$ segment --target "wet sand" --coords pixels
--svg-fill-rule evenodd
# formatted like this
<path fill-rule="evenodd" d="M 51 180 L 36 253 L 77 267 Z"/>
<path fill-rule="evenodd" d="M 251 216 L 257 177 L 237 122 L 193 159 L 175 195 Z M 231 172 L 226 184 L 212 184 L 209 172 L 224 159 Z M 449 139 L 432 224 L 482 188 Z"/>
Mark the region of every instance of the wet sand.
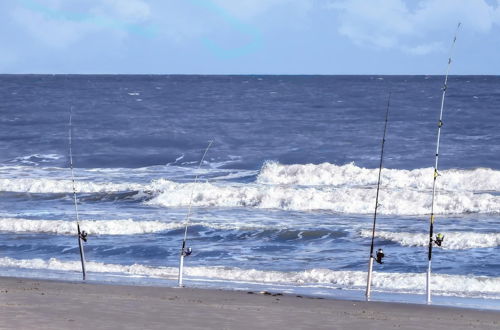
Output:
<path fill-rule="evenodd" d="M 0 277 L 0 329 L 239 329 L 427 329 L 500 329 L 500 312 L 408 304 L 336 300 L 253 292 L 230 291 L 186 288 L 169 288 L 109 285 Z"/>

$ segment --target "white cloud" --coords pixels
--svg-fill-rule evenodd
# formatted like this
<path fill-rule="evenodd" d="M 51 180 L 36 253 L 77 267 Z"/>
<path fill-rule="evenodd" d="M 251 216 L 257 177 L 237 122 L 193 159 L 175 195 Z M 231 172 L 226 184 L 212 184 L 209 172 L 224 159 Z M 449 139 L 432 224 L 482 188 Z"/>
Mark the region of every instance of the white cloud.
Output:
<path fill-rule="evenodd" d="M 401 47 L 402 50 L 408 53 L 416 55 L 423 55 L 436 51 L 443 50 L 445 49 L 442 44 L 443 43 L 437 42 L 431 42 L 433 43 L 422 44 L 414 46 L 405 46 Z"/>
<path fill-rule="evenodd" d="M 489 5 L 485 0 L 425 0 L 419 2 L 418 8 L 413 14 L 411 18 L 414 24 L 415 28 L 421 28 L 427 30 L 433 30 L 445 24 L 453 25 L 460 21 L 466 26 L 468 30 L 478 32 L 486 32 L 490 30 L 494 24 L 500 23 L 500 21 L 495 22 L 493 18 L 496 7 Z"/>
<path fill-rule="evenodd" d="M 304 13 L 311 9 L 313 4 L 313 0 L 209 0 L 208 3 L 212 3 L 228 12 L 231 15 L 239 19 L 248 20 L 274 9 L 286 6 L 289 9 L 293 9 L 298 12 L 302 12 Z"/>
<path fill-rule="evenodd" d="M 122 39 L 129 35 L 130 31 L 139 30 L 136 25 L 147 22 L 151 15 L 150 7 L 145 1 L 139 0 L 79 0 L 70 2 L 59 0 L 40 1 L 36 0 L 24 0 L 11 10 L 10 15 L 17 23 L 37 40 L 53 48 L 62 49 L 70 46 L 93 33 L 103 33 L 112 34 L 114 38 Z"/>
<path fill-rule="evenodd" d="M 103 14 L 108 17 L 114 17 L 128 23 L 141 23 L 145 22 L 150 18 L 151 14 L 151 10 L 150 6 L 146 2 L 139 0 L 103 0 L 101 4 L 94 8 L 93 9 L 94 12 Z"/>
<path fill-rule="evenodd" d="M 329 7 L 339 13 L 338 17 L 340 25 L 337 32 L 351 39 L 355 44 L 372 47 L 390 49 L 398 49 L 408 53 L 420 55 L 445 48 L 439 41 L 441 31 L 449 32 L 458 22 L 462 22 L 469 32 L 476 33 L 485 33 L 491 30 L 494 25 L 500 25 L 500 10 L 498 0 L 497 5 L 489 4 L 484 0 L 421 0 L 412 3 L 412 8 L 403 0 L 331 0 Z"/>
<path fill-rule="evenodd" d="M 257 20 L 261 18 L 269 25 L 279 25 L 276 20 L 285 18 L 290 20 L 283 23 L 295 28 L 303 24 L 300 20 L 310 12 L 316 0 L 71 0 L 23 0 L 10 5 L 9 14 L 19 26 L 37 41 L 52 48 L 63 49 L 71 46 L 94 35 L 98 40 L 107 39 L 122 42 L 131 35 L 152 36 L 171 42 L 179 43 L 216 35 L 233 34 L 241 33 L 237 27 L 243 27 L 257 31 Z M 228 25 L 234 30 L 229 32 Z"/>
<path fill-rule="evenodd" d="M 11 14 L 14 20 L 32 35 L 36 40 L 54 48 L 64 48 L 72 44 L 87 34 L 96 30 L 96 26 L 90 23 L 73 21 L 66 19 L 56 19 L 48 17 L 42 13 L 27 9 L 27 8 L 17 7 Z"/>

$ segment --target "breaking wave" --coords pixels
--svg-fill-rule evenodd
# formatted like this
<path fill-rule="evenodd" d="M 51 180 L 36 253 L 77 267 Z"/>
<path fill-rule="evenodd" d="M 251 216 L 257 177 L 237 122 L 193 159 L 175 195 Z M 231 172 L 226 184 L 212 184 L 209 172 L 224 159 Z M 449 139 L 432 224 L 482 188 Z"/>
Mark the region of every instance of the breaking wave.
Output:
<path fill-rule="evenodd" d="M 370 169 L 359 167 L 353 163 L 338 165 L 328 163 L 299 165 L 284 165 L 274 162 L 267 162 L 262 168 L 256 182 L 268 184 L 307 185 L 359 186 L 376 185 L 378 178 L 378 169 Z M 486 168 L 479 168 L 471 170 L 462 170 L 454 169 L 441 171 L 438 183 L 439 189 L 454 191 L 500 191 L 500 171 Z M 410 170 L 388 169 L 383 168 L 381 179 L 381 186 L 389 188 L 409 188 L 419 190 L 427 190 L 432 188 L 433 179 L 433 168 L 425 168 Z"/>
<path fill-rule="evenodd" d="M 86 220 L 80 221 L 81 228 L 91 235 L 128 235 L 152 233 L 181 228 L 182 223 L 168 223 L 157 221 L 135 221 L 131 219 L 123 220 Z M 50 233 L 66 235 L 76 235 L 76 225 L 74 221 L 56 220 L 34 220 L 14 218 L 4 218 L 0 220 L 0 231 L 23 233 L 21 232 L 38 233 Z"/>
<path fill-rule="evenodd" d="M 63 179 L 59 180 L 43 178 L 26 178 L 6 179 L 0 179 L 0 191 L 35 193 L 72 193 L 73 191 L 72 181 Z M 100 193 L 126 191 L 137 191 L 142 190 L 146 187 L 140 184 L 128 183 L 124 183 L 120 184 L 116 183 L 104 183 L 80 181 L 76 181 L 75 185 L 77 192 L 86 193 Z"/>
<path fill-rule="evenodd" d="M 352 164 L 339 166 L 326 163 L 318 165 L 285 165 L 269 162 L 264 165 L 255 183 L 242 183 L 225 181 L 253 174 L 249 172 L 230 172 L 218 173 L 211 183 L 185 183 L 159 178 L 164 176 L 155 172 L 155 179 L 144 183 L 122 182 L 128 178 L 121 171 L 118 180 L 105 175 L 105 171 L 100 171 L 97 179 L 90 174 L 85 179 L 76 181 L 76 191 L 82 193 L 111 194 L 125 192 L 133 192 L 135 201 L 165 207 L 187 207 L 194 187 L 193 205 L 199 207 L 279 209 L 293 211 L 307 211 L 326 210 L 338 213 L 361 214 L 371 214 L 374 208 L 375 192 L 374 186 L 377 178 L 377 170 L 360 168 Z M 473 170 L 449 170 L 441 172 L 434 213 L 441 214 L 487 213 L 496 214 L 500 212 L 500 172 L 489 169 L 477 169 Z M 430 188 L 432 183 L 432 169 L 410 170 L 384 170 L 384 180 L 380 195 L 379 213 L 389 215 L 424 215 L 429 213 L 431 200 Z M 67 179 L 22 177 L 0 178 L 0 191 L 25 193 L 66 194 L 72 192 L 72 181 Z"/>
<path fill-rule="evenodd" d="M 91 235 L 133 235 L 154 233 L 184 228 L 185 224 L 183 221 L 173 222 L 151 221 L 135 221 L 131 219 L 125 219 L 121 220 L 84 220 L 80 221 L 80 227 Z M 46 233 L 66 235 L 76 235 L 76 226 L 74 221 L 58 220 L 36 220 L 16 218 L 0 218 L 0 231 L 4 232 L 27 233 Z M 225 224 L 191 221 L 190 226 L 202 226 L 206 228 L 228 230 L 270 229 L 274 227 L 256 224 L 232 223 Z M 279 229 L 279 226 L 274 226 Z"/>
<path fill-rule="evenodd" d="M 248 184 L 220 185 L 206 182 L 195 184 L 192 205 L 200 207 L 248 207 L 297 211 L 327 210 L 340 213 L 371 214 L 374 208 L 375 190 L 363 188 L 306 187 Z M 500 197 L 485 193 L 481 194 L 475 194 L 471 192 L 440 192 L 437 197 L 435 207 L 436 214 L 487 213 L 500 213 Z M 380 206 L 378 210 L 381 214 L 419 215 L 428 214 L 430 209 L 431 197 L 430 193 L 410 190 L 385 190 L 380 193 Z M 145 203 L 167 207 L 188 206 L 194 183 L 177 183 L 166 180 L 157 180 L 152 186 L 161 193 Z"/>
<path fill-rule="evenodd" d="M 321 286 L 333 288 L 363 289 L 366 284 L 366 272 L 360 271 L 336 271 L 325 269 L 313 269 L 302 271 L 287 272 L 279 271 L 266 271 L 233 267 L 216 267 L 185 267 L 185 273 L 187 280 L 223 280 L 233 282 L 245 282 L 269 284 L 283 284 L 299 286 Z M 500 299 L 500 277 L 461 275 L 434 274 L 432 278 L 433 294 L 441 295 Z M 388 273 L 374 272 L 372 288 L 376 290 L 404 293 L 423 293 L 425 289 L 425 274 L 411 273 Z M 172 279 L 176 278 L 178 271 L 177 267 L 154 267 L 137 264 L 129 265 L 109 264 L 97 262 L 86 262 L 88 272 L 122 274 L 126 276 L 163 278 Z M 3 256 L 0 260 L 0 266 L 4 267 L 43 270 L 66 271 L 79 272 L 81 266 L 79 261 L 63 261 L 53 258 L 48 260 L 36 259 L 15 259 Z"/>
<path fill-rule="evenodd" d="M 444 236 L 444 242 L 440 248 L 452 250 L 460 250 L 478 248 L 487 248 L 500 246 L 500 233 L 486 233 L 464 232 L 441 232 Z M 405 246 L 427 246 L 429 243 L 429 235 L 424 233 L 397 232 L 381 231 L 376 231 L 376 237 L 395 242 Z M 360 234 L 364 237 L 371 237 L 372 232 L 368 230 L 362 230 Z"/>
<path fill-rule="evenodd" d="M 63 158 L 64 156 L 57 154 L 39 154 L 38 153 L 34 154 L 25 156 L 19 156 L 7 162 L 12 163 L 16 163 L 24 165 L 38 166 L 42 163 L 46 163 Z"/>

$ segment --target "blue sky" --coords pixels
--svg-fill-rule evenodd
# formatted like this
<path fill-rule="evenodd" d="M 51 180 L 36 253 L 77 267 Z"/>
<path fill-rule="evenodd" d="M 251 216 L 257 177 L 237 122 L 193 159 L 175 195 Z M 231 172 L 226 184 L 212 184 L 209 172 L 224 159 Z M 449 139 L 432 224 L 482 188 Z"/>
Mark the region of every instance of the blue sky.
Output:
<path fill-rule="evenodd" d="M 233 74 L 444 74 L 449 50 L 457 22 L 463 22 L 455 50 L 451 74 L 500 74 L 500 0 L 10 0 L 0 2 L 0 73 L 62 73 Z"/>

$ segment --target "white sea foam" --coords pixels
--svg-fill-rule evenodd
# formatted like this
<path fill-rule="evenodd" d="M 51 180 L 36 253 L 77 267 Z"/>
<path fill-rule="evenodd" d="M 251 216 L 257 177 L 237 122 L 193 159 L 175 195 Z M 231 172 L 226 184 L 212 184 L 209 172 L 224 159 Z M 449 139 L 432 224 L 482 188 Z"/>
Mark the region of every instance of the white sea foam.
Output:
<path fill-rule="evenodd" d="M 42 178 L 14 178 L 12 179 L 0 178 L 0 191 L 18 192 L 37 193 L 69 193 L 73 191 L 72 185 L 72 181 L 63 179 L 62 180 Z M 77 192 L 92 193 L 118 192 L 121 191 L 135 191 L 142 190 L 146 187 L 140 184 L 128 183 L 104 183 L 81 181 L 76 181 L 75 185 Z"/>
<path fill-rule="evenodd" d="M 53 160 L 57 160 L 63 158 L 63 156 L 58 154 L 31 154 L 33 155 L 21 156 L 17 157 L 10 161 L 10 162 L 14 163 L 18 163 L 28 165 L 37 165 L 40 163 L 45 163 Z"/>
<path fill-rule="evenodd" d="M 299 165 L 284 165 L 274 162 L 268 162 L 262 168 L 256 182 L 268 184 L 311 185 L 358 186 L 377 185 L 378 169 L 370 169 L 359 167 L 351 163 L 343 165 L 337 165 L 328 163 Z M 500 191 L 500 171 L 486 168 L 479 168 L 471 170 L 460 170 L 454 169 L 441 171 L 437 188 L 452 191 L 466 190 L 471 191 Z M 427 190 L 432 188 L 433 178 L 433 168 L 423 168 L 412 170 L 382 169 L 381 183 L 383 187 L 394 188 L 408 188 L 420 190 Z"/>
<path fill-rule="evenodd" d="M 182 228 L 186 225 L 182 220 L 174 222 L 150 221 L 135 221 L 131 219 L 125 219 L 121 220 L 86 220 L 80 221 L 81 229 L 92 235 L 132 235 L 154 233 Z M 58 220 L 36 220 L 17 218 L 0 218 L 0 231 L 4 232 L 27 233 L 49 233 L 65 235 L 76 235 L 76 226 L 74 221 Z M 196 221 L 191 221 L 191 226 L 201 226 L 212 229 L 233 230 L 267 229 L 272 227 L 258 224 L 233 223 L 212 223 Z M 278 225 L 274 227 L 280 228 Z"/>
<path fill-rule="evenodd" d="M 208 170 L 204 169 L 199 171 L 190 168 L 177 166 L 151 166 L 147 167 L 130 169 L 126 168 L 102 168 L 76 169 L 76 177 L 75 184 L 77 192 L 96 193 L 155 190 L 153 180 L 153 187 L 149 184 L 151 180 L 166 177 L 176 179 L 184 179 L 195 174 L 211 176 L 211 180 L 225 181 L 254 176 L 259 172 L 251 170 L 234 170 L 222 169 Z M 73 189 L 69 169 L 52 167 L 48 168 L 23 166 L 0 166 L 0 191 L 36 193 L 71 193 Z"/>
<path fill-rule="evenodd" d="M 370 180 L 376 177 L 376 170 L 362 169 L 351 164 L 339 166 L 329 164 L 315 165 L 294 165 L 286 166 L 270 162 L 263 169 L 256 183 L 232 183 L 224 180 L 240 177 L 242 173 L 226 174 L 212 183 L 196 183 L 193 205 L 203 207 L 248 207 L 297 211 L 326 210 L 341 213 L 368 214 L 373 212 L 375 195 L 375 189 Z M 500 172 L 486 169 L 479 169 L 470 171 L 456 171 L 458 175 L 453 175 L 454 170 L 444 171 L 449 178 L 447 188 L 457 188 L 457 190 L 438 190 L 435 211 L 439 214 L 487 213 L 500 213 L 500 195 L 494 192 L 474 192 L 474 185 L 481 191 L 487 188 L 496 189 L 496 175 Z M 392 215 L 417 215 L 428 214 L 430 209 L 431 195 L 424 183 L 424 170 L 386 170 L 394 174 L 389 187 L 383 187 L 380 194 L 380 213 Z M 114 182 L 91 181 L 87 178 L 76 182 L 77 192 L 92 193 L 102 193 L 136 191 L 149 193 L 137 195 L 141 197 L 152 197 L 148 204 L 170 207 L 182 207 L 188 205 L 194 183 L 182 183 L 161 179 L 142 184 L 123 181 L 125 177 L 121 177 Z M 0 179 L 0 191 L 39 193 L 72 193 L 71 179 L 18 177 L 10 179 L 4 178 Z M 286 170 L 296 168 L 303 170 L 310 167 L 315 174 L 310 177 L 309 185 L 300 185 L 299 181 L 309 176 L 300 174 L 270 176 L 274 178 L 294 178 L 294 184 L 262 184 L 264 178 L 274 171 L 265 168 Z M 341 169 L 328 176 L 329 171 L 317 170 L 322 167 Z M 488 186 L 485 177 L 488 171 L 492 172 L 490 186 Z M 322 184 L 335 177 L 335 185 L 326 185 Z M 403 173 L 413 173 L 410 178 Z M 470 178 L 476 177 L 480 178 L 474 181 Z"/>
<path fill-rule="evenodd" d="M 196 184 L 192 202 L 193 206 L 206 207 L 248 207 L 278 209 L 298 211 L 327 210 L 343 213 L 371 214 L 374 208 L 375 190 L 366 188 L 302 187 L 271 185 L 247 184 L 221 185 L 206 182 Z M 475 194 L 471 192 L 464 192 L 456 193 L 439 193 L 436 199 L 435 213 L 442 214 L 483 213 L 500 213 L 500 197 L 485 193 L 481 194 Z M 430 209 L 431 197 L 428 192 L 420 192 L 412 190 L 385 190 L 380 192 L 380 203 L 379 212 L 385 214 L 419 215 L 428 214 Z M 151 186 L 154 190 L 162 192 L 146 203 L 168 207 L 188 206 L 194 183 L 177 183 L 166 180 L 157 180 Z"/>
<path fill-rule="evenodd" d="M 314 269 L 293 272 L 269 271 L 231 267 L 216 267 L 185 267 L 185 274 L 188 280 L 223 280 L 231 282 L 245 282 L 269 284 L 283 284 L 301 286 L 322 286 L 336 288 L 362 289 L 366 284 L 366 272 L 358 271 L 336 271 L 325 269 Z M 500 299 L 500 277 L 489 277 L 483 276 L 434 274 L 432 278 L 433 293 L 437 295 L 444 295 L 474 297 L 483 297 Z M 375 290 L 410 293 L 423 293 L 425 288 L 425 274 L 409 273 L 388 273 L 374 272 L 372 288 Z M 178 267 L 154 267 L 137 264 L 129 265 L 108 264 L 88 261 L 86 265 L 88 272 L 122 274 L 128 276 L 152 277 L 174 279 L 177 275 Z M 48 260 L 36 259 L 15 259 L 3 256 L 0 260 L 0 267 L 46 270 L 80 272 L 80 261 L 63 261 L 53 258 Z"/>
<path fill-rule="evenodd" d="M 80 221 L 81 228 L 91 235 L 128 235 L 152 233 L 175 229 L 182 227 L 182 223 L 169 223 L 157 221 L 135 221 L 131 219 L 126 219 L 122 220 L 86 220 Z M 39 233 L 50 233 L 68 235 L 76 235 L 76 226 L 74 221 L 54 220 L 35 220 L 15 218 L 0 218 L 0 231 L 22 233 L 22 232 Z"/>
<path fill-rule="evenodd" d="M 459 250 L 477 248 L 484 248 L 500 246 L 500 233 L 487 233 L 465 232 L 442 232 L 444 239 L 441 249 Z M 376 237 L 396 242 L 404 246 L 427 246 L 429 243 L 429 235 L 425 233 L 395 232 L 383 231 L 376 231 Z M 360 234 L 364 237 L 371 237 L 372 233 L 370 230 L 362 230 Z"/>

